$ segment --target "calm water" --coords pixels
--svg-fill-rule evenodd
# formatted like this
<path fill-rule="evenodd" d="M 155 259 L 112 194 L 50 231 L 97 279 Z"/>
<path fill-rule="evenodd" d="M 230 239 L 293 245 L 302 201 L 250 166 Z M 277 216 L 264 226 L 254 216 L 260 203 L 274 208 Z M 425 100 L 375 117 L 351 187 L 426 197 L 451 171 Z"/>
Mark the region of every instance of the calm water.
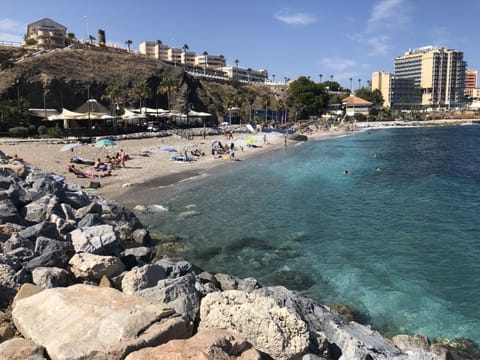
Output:
<path fill-rule="evenodd" d="M 241 277 L 254 276 L 264 285 L 283 284 L 326 303 L 342 302 L 360 310 L 366 320 L 386 335 L 398 333 L 423 333 L 431 337 L 467 337 L 480 344 L 480 126 L 381 129 L 340 138 L 314 142 L 293 146 L 228 166 L 216 174 L 185 182 L 171 191 L 171 198 L 150 194 L 148 203 L 169 207 L 169 212 L 155 212 L 140 218 L 160 233 L 178 235 L 185 249 L 180 255 L 211 272 L 227 272 Z M 344 169 L 349 169 L 350 175 L 343 175 Z M 375 166 L 380 166 L 382 171 L 376 173 Z"/>

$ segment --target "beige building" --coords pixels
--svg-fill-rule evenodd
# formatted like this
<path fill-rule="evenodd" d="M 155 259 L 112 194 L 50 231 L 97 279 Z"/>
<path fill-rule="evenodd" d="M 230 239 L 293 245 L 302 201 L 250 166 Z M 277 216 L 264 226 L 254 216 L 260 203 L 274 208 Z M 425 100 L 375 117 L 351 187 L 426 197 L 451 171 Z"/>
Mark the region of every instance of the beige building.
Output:
<path fill-rule="evenodd" d="M 416 103 L 411 105 L 430 106 L 434 105 L 452 107 L 462 106 L 464 98 L 465 74 L 466 63 L 463 59 L 463 52 L 439 47 L 428 46 L 420 48 L 411 49 L 402 56 L 395 58 L 395 79 L 408 79 L 413 80 L 414 86 L 418 92 L 418 97 Z M 395 92 L 395 86 L 393 86 L 393 92 Z"/>
<path fill-rule="evenodd" d="M 206 67 L 215 68 L 221 68 L 226 66 L 226 60 L 224 56 L 222 55 L 211 55 L 208 54 L 204 55 L 197 55 L 195 59 L 195 64 L 200 67 L 204 68 L 206 64 Z"/>
<path fill-rule="evenodd" d="M 391 97 L 392 93 L 391 88 L 393 74 L 382 71 L 372 73 L 371 80 L 371 90 L 379 90 L 383 97 L 384 101 L 383 106 L 389 108 L 391 107 Z"/>
<path fill-rule="evenodd" d="M 66 46 L 66 42 L 67 36 L 66 32 L 67 28 L 64 26 L 48 18 L 44 18 L 27 25 L 27 32 L 25 36 L 24 46 L 32 45 L 44 49 L 62 48 Z"/>
<path fill-rule="evenodd" d="M 197 66 L 198 67 L 205 68 L 205 63 L 207 68 L 219 68 L 226 65 L 226 59 L 221 55 L 198 55 L 194 52 L 190 51 L 184 51 L 183 49 L 175 48 L 157 42 L 149 41 L 144 41 L 139 46 L 139 52 L 147 56 L 148 57 L 177 64 L 182 64 L 191 67 Z"/>
<path fill-rule="evenodd" d="M 238 80 L 242 82 L 251 83 L 265 83 L 268 79 L 268 74 L 267 70 L 257 70 L 241 68 L 237 67 L 227 66 L 222 68 L 222 70 L 226 75 L 229 78 Z"/>

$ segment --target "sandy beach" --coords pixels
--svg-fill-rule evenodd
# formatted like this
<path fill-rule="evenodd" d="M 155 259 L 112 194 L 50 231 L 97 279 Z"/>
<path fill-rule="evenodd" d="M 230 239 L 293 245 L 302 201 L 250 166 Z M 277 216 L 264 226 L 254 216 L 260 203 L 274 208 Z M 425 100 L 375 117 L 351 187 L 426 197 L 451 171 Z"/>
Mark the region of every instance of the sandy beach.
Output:
<path fill-rule="evenodd" d="M 229 139 L 222 135 L 199 137 L 189 140 L 173 135 L 164 137 L 118 140 L 115 145 L 98 148 L 91 144 L 87 144 L 77 147 L 72 150 L 62 151 L 65 145 L 76 141 L 56 139 L 43 140 L 0 138 L 0 150 L 12 157 L 15 153 L 28 164 L 51 173 L 65 176 L 65 182 L 78 184 L 88 188 L 91 181 L 100 182 L 101 186 L 93 192 L 106 198 L 120 201 L 129 196 L 134 196 L 135 189 L 145 183 L 155 180 L 157 184 L 170 185 L 186 178 L 196 176 L 212 170 L 216 167 L 234 166 L 239 161 L 246 161 L 253 156 L 285 146 L 284 141 L 284 136 L 278 133 L 267 133 L 265 143 L 263 133 L 233 133 L 233 139 Z M 125 162 L 126 168 L 114 168 L 112 172 L 113 176 L 104 177 L 84 178 L 77 177 L 67 169 L 71 158 L 78 157 L 94 161 L 99 158 L 103 161 L 107 155 L 114 156 L 122 149 L 127 153 L 130 159 Z M 212 145 L 216 140 L 225 145 L 235 144 L 235 161 L 231 160 L 227 155 L 214 157 L 211 153 Z M 198 148 L 204 154 L 193 161 L 173 161 L 172 156 L 188 153 Z M 307 136 L 311 139 L 340 135 L 342 131 L 325 131 L 315 130 Z M 91 171 L 92 166 L 75 163 L 75 167 L 85 172 Z M 247 146 L 246 139 L 256 139 L 254 148 Z M 163 149 L 172 147 L 178 152 L 170 152 Z M 287 140 L 287 147 L 293 144 L 294 140 Z"/>

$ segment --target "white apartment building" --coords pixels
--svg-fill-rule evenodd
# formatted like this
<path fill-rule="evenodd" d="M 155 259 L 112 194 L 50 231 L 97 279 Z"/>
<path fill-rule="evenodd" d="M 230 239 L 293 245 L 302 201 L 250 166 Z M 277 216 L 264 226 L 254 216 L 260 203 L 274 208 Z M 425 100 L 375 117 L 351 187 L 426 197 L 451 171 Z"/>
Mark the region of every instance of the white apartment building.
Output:
<path fill-rule="evenodd" d="M 229 66 L 227 67 L 222 67 L 222 71 L 226 74 L 228 78 L 235 79 L 243 82 L 252 83 L 265 83 L 268 79 L 268 70 L 255 70 Z"/>

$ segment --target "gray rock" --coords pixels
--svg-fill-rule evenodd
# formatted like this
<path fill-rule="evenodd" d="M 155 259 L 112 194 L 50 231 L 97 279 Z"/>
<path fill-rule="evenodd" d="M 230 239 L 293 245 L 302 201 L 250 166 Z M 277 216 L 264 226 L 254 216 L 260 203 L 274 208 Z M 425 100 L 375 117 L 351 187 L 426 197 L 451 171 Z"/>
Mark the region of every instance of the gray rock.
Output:
<path fill-rule="evenodd" d="M 6 253 L 18 248 L 28 248 L 32 250 L 34 250 L 34 244 L 28 239 L 24 237 L 19 233 L 15 233 L 10 236 L 10 238 L 4 243 L 3 247 L 3 251 Z"/>
<path fill-rule="evenodd" d="M 341 353 L 341 359 L 405 359 L 406 355 L 389 343 L 377 332 L 372 330 L 368 327 L 352 322 L 348 322 L 325 306 L 318 303 L 312 299 L 304 297 L 281 286 L 256 289 L 251 293 L 274 300 L 277 305 L 294 314 L 303 320 L 307 326 L 310 337 L 310 350 L 315 349 L 312 353 L 328 357 L 336 356 Z"/>
<path fill-rule="evenodd" d="M 94 214 L 101 215 L 102 213 L 102 207 L 99 203 L 95 202 L 91 202 L 91 203 L 76 210 L 75 215 L 75 219 L 80 219 L 84 218 L 87 214 Z"/>
<path fill-rule="evenodd" d="M 71 187 L 69 184 L 63 193 L 62 202 L 70 205 L 74 209 L 78 209 L 86 206 L 90 204 L 91 202 L 87 194 L 79 188 L 75 187 Z"/>
<path fill-rule="evenodd" d="M 24 247 L 20 247 L 14 249 L 10 251 L 5 251 L 5 254 L 10 257 L 14 257 L 19 259 L 22 261 L 27 261 L 31 259 L 35 256 L 34 251 L 30 248 Z"/>
<path fill-rule="evenodd" d="M 33 341 L 22 338 L 14 338 L 1 343 L 0 344 L 0 359 L 17 360 L 45 360 L 47 359 L 44 355 L 45 348 L 41 346 L 34 343 Z"/>
<path fill-rule="evenodd" d="M 111 225 L 100 225 L 92 227 L 76 229 L 70 233 L 68 237 L 71 241 L 76 252 L 87 252 L 99 255 L 115 255 L 120 252 L 119 245 L 119 241 L 113 228 Z"/>
<path fill-rule="evenodd" d="M 197 279 L 193 273 L 187 273 L 186 275 L 175 278 L 170 278 L 159 280 L 155 286 L 142 289 L 135 292 L 134 295 L 154 302 L 159 302 L 175 309 L 176 312 L 184 316 L 187 320 L 192 322 L 196 320 L 199 312 L 201 295 L 196 287 L 196 283 Z"/>
<path fill-rule="evenodd" d="M 24 225 L 25 221 L 15 206 L 13 202 L 9 199 L 2 199 L 4 200 L 0 200 L 0 224 L 12 223 L 17 224 Z"/>
<path fill-rule="evenodd" d="M 60 206 L 60 202 L 56 196 L 51 194 L 47 194 L 29 203 L 23 208 L 21 212 L 24 217 L 26 221 L 33 223 L 39 223 L 46 220 L 49 220 L 51 215 L 54 214 L 58 216 L 62 216 L 63 212 Z"/>
<path fill-rule="evenodd" d="M 161 304 L 155 304 L 139 298 L 126 295 L 114 289 L 79 284 L 64 288 L 48 289 L 26 298 L 17 301 L 12 313 L 12 317 L 15 325 L 22 335 L 45 347 L 51 359 L 122 359 L 131 352 L 143 347 L 157 346 L 174 338 L 188 338 L 192 333 L 182 318 L 174 315 L 174 311 Z"/>
<path fill-rule="evenodd" d="M 146 265 L 142 266 L 139 266 L 132 269 L 122 276 L 121 287 L 123 292 L 130 295 L 134 295 L 138 291 L 147 288 L 155 286 L 159 280 L 166 278 L 166 274 L 164 270 L 161 266 L 157 265 Z"/>
<path fill-rule="evenodd" d="M 238 288 L 238 278 L 231 276 L 233 275 L 218 273 L 214 275 L 216 280 L 220 285 L 220 289 L 223 290 L 237 290 Z"/>
<path fill-rule="evenodd" d="M 99 214 L 88 213 L 77 223 L 78 227 L 82 228 L 95 226 L 99 225 L 103 225 L 106 223 L 105 222 Z"/>
<path fill-rule="evenodd" d="M 21 263 L 16 259 L 12 259 L 4 255 L 0 255 L 0 306 L 5 307 L 9 304 L 14 297 L 17 291 L 20 286 L 16 281 L 16 275 L 17 271 L 21 269 Z"/>
<path fill-rule="evenodd" d="M 55 223 L 48 221 L 42 221 L 26 228 L 20 232 L 20 235 L 35 242 L 38 237 L 46 237 L 59 240 L 61 237 L 58 231 Z"/>
<path fill-rule="evenodd" d="M 150 248 L 142 246 L 143 247 L 139 247 L 129 248 L 125 250 L 121 253 L 122 256 L 126 256 L 133 255 L 137 260 L 138 261 L 144 262 L 148 262 L 152 260 L 155 254 L 154 250 Z"/>
<path fill-rule="evenodd" d="M 132 235 L 133 241 L 139 244 L 140 244 L 144 245 L 149 243 L 151 240 L 148 230 L 144 229 L 145 228 L 141 228 L 135 230 Z"/>
<path fill-rule="evenodd" d="M 164 270 L 167 276 L 171 278 L 182 276 L 192 271 L 193 268 L 190 262 L 182 260 L 166 259 L 161 259 L 154 264 L 161 266 Z"/>
<path fill-rule="evenodd" d="M 24 182 L 24 189 L 26 190 L 29 202 L 34 202 L 38 199 L 42 197 L 46 194 L 61 194 L 63 185 L 61 183 L 57 182 L 51 177 L 46 172 L 39 169 L 31 168 Z"/>
<path fill-rule="evenodd" d="M 62 251 L 73 255 L 74 250 L 72 244 L 66 241 L 61 240 L 57 240 L 42 236 L 41 236 L 36 239 L 35 248 L 35 253 L 38 255 L 49 252 L 56 251 Z"/>
<path fill-rule="evenodd" d="M 70 273 L 65 270 L 61 268 L 53 267 L 37 267 L 32 272 L 32 279 L 34 284 L 44 289 L 49 288 L 69 286 L 72 282 L 72 277 Z"/>
<path fill-rule="evenodd" d="M 50 239 L 45 237 L 39 237 L 36 242 L 35 253 L 38 255 L 31 260 L 24 266 L 31 271 L 37 267 L 58 267 L 63 268 L 67 265 L 68 261 L 73 254 L 72 244 L 62 241 Z"/>
<path fill-rule="evenodd" d="M 117 276 L 123 272 L 125 268 L 124 265 L 118 257 L 110 256 L 103 256 L 87 253 L 76 253 L 69 261 L 70 270 L 76 278 L 83 280 L 99 281 L 104 276 L 109 278 L 112 277 Z"/>

